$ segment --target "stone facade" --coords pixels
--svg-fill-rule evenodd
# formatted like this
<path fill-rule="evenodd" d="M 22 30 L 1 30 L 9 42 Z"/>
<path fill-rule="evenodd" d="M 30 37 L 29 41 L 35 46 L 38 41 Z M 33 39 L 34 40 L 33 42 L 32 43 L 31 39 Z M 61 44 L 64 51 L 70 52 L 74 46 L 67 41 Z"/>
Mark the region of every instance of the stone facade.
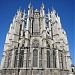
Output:
<path fill-rule="evenodd" d="M 35 11 L 30 3 L 28 6 L 28 14 L 26 14 L 25 9 L 23 13 L 20 8 L 17 12 L 17 13 L 13 19 L 6 37 L 5 45 L 4 46 L 4 50 L 2 58 L 1 67 L 1 75 L 70 75 L 72 74 L 71 67 L 72 62 L 71 61 L 69 50 L 67 38 L 66 33 L 62 27 L 61 25 L 60 18 L 54 9 L 53 7 L 51 13 L 48 9 L 48 13 L 46 15 L 44 9 L 44 4 L 41 5 L 40 12 L 37 8 Z"/>

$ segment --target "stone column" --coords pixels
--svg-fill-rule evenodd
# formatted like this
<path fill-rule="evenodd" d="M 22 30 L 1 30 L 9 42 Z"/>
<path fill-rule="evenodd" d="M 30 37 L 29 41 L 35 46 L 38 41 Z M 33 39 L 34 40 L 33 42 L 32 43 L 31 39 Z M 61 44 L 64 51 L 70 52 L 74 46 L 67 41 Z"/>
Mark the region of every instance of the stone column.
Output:
<path fill-rule="evenodd" d="M 21 38 L 23 38 L 24 26 L 25 22 L 24 24 L 24 20 L 22 23 L 21 35 Z"/>
<path fill-rule="evenodd" d="M 53 68 L 53 50 L 50 50 L 50 67 Z"/>
<path fill-rule="evenodd" d="M 56 50 L 56 67 L 59 68 L 59 59 L 58 50 Z"/>
<path fill-rule="evenodd" d="M 32 23 L 33 19 L 31 19 L 31 25 L 30 30 L 31 28 L 31 35 L 32 33 Z"/>
<path fill-rule="evenodd" d="M 3 54 L 1 64 L 1 68 L 3 68 L 5 64 L 5 60 L 6 56 L 4 51 Z"/>
<path fill-rule="evenodd" d="M 67 55 L 65 56 L 66 62 L 66 70 L 67 68 Z"/>
<path fill-rule="evenodd" d="M 44 62 L 43 63 L 44 68 L 48 67 L 47 66 L 47 55 L 46 48 L 44 48 L 43 51 L 44 51 L 43 58 Z"/>
<path fill-rule="evenodd" d="M 15 54 L 14 50 L 12 50 L 12 54 L 11 61 L 11 68 L 14 68 L 14 64 Z"/>
<path fill-rule="evenodd" d="M 39 67 L 39 48 L 38 50 L 38 69 Z"/>
<path fill-rule="evenodd" d="M 42 68 L 44 68 L 44 49 L 42 47 Z"/>
<path fill-rule="evenodd" d="M 19 58 L 20 52 L 20 48 L 18 48 L 18 53 L 17 64 L 17 68 L 19 65 Z"/>
<path fill-rule="evenodd" d="M 6 51 L 6 62 L 5 66 L 7 69 L 8 65 L 8 53 L 7 52 L 9 51 Z"/>
<path fill-rule="evenodd" d="M 25 47 L 24 54 L 24 60 L 23 67 L 26 68 L 26 61 L 27 49 Z"/>
<path fill-rule="evenodd" d="M 63 53 L 63 69 L 66 69 L 66 65 L 65 56 Z"/>
<path fill-rule="evenodd" d="M 33 48 L 30 49 L 31 55 L 31 69 L 33 66 Z"/>
<path fill-rule="evenodd" d="M 49 33 L 51 38 L 52 38 L 51 34 L 52 36 L 51 32 L 51 28 L 50 17 L 50 11 L 48 9 L 48 17 L 49 23 L 48 21 L 49 25 Z"/>

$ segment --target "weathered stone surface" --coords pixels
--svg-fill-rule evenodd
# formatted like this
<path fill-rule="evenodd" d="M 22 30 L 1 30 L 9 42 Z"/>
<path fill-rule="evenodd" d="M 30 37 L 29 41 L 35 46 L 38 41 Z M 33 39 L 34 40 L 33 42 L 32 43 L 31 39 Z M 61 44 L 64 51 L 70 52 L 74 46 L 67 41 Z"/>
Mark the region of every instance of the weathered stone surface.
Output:
<path fill-rule="evenodd" d="M 17 13 L 13 19 L 12 24 L 11 22 L 10 27 L 6 37 L 5 45 L 4 46 L 4 50 L 2 58 L 1 67 L 1 71 L 0 69 L 1 74 L 0 75 L 70 75 L 72 74 L 71 69 L 72 71 L 71 66 L 72 62 L 71 60 L 69 51 L 67 38 L 66 33 L 62 27 L 61 25 L 60 18 L 57 14 L 56 16 L 56 12 L 53 8 L 50 14 L 50 12 L 48 9 L 48 14 L 45 14 L 44 5 L 43 3 L 40 10 L 40 11 L 36 9 L 37 10 L 33 10 L 33 9 L 30 3 L 29 5 L 28 8 L 28 16 L 25 12 L 25 9 L 23 13 L 22 12 L 20 8 L 17 12 Z"/>

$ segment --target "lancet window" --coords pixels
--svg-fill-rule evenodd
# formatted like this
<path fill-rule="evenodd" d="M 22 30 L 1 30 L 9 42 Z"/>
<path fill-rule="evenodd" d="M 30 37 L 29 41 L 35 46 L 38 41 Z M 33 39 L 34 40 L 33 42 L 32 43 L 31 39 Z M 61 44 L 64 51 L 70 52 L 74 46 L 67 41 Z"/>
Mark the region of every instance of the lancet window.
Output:
<path fill-rule="evenodd" d="M 53 68 L 56 68 L 56 52 L 54 48 L 53 53 Z"/>
<path fill-rule="evenodd" d="M 33 67 L 37 67 L 38 63 L 38 51 L 39 50 L 35 49 L 33 51 Z"/>
<path fill-rule="evenodd" d="M 17 67 L 17 62 L 18 54 L 18 50 L 16 50 L 15 53 L 15 58 L 14 63 L 14 67 Z"/>
<path fill-rule="evenodd" d="M 51 51 L 47 50 L 47 68 L 50 68 L 50 52 Z"/>

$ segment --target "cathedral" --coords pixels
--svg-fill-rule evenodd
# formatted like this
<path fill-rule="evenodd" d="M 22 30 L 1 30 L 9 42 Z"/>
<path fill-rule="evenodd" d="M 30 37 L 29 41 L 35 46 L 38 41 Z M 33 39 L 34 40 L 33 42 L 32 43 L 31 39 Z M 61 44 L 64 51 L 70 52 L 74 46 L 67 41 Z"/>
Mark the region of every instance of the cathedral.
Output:
<path fill-rule="evenodd" d="M 41 5 L 40 10 L 36 9 L 37 10 L 33 10 L 31 3 L 28 6 L 28 12 L 26 15 L 26 11 L 21 11 L 21 9 L 18 9 L 16 14 L 13 19 L 8 32 L 6 36 L 5 44 L 4 45 L 4 49 L 2 57 L 1 66 L 1 75 L 73 75 L 72 72 L 72 66 L 71 68 L 72 63 L 69 50 L 67 37 L 66 33 L 62 27 L 61 24 L 60 18 L 56 12 L 54 8 L 53 7 L 51 13 L 49 9 L 48 8 L 48 13 L 45 13 L 44 6 L 44 4 Z"/>

